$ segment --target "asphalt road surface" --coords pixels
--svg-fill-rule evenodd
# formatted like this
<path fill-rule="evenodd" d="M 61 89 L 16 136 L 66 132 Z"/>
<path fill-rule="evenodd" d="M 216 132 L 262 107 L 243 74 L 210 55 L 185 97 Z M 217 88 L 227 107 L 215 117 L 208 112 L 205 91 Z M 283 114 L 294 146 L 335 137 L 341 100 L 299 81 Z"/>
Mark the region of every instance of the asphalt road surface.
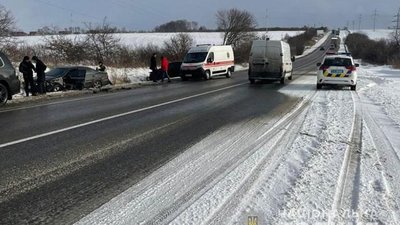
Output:
<path fill-rule="evenodd" d="M 72 224 L 136 183 L 173 158 L 214 131 L 226 125 L 252 119 L 261 115 L 279 116 L 290 109 L 298 100 L 277 92 L 282 86 L 280 82 L 250 85 L 247 79 L 247 71 L 233 73 L 232 79 L 218 78 L 208 81 L 176 81 L 161 85 L 114 93 L 65 99 L 0 109 L 0 224 Z M 314 71 L 324 52 L 318 50 L 313 53 L 296 61 L 294 79 L 300 76 L 309 76 L 308 72 Z"/>

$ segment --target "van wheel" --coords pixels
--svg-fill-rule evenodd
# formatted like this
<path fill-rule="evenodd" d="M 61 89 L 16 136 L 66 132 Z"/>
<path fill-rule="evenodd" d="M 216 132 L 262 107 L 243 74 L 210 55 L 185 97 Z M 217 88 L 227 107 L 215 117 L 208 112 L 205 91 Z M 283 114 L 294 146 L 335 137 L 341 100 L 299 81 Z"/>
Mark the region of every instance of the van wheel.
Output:
<path fill-rule="evenodd" d="M 317 87 L 315 88 L 320 89 L 322 88 L 322 84 L 317 84 Z"/>
<path fill-rule="evenodd" d="M 226 74 L 226 78 L 231 78 L 232 73 L 230 69 L 228 69 Z"/>
<path fill-rule="evenodd" d="M 292 80 L 293 78 L 292 71 L 290 75 L 288 78 L 288 80 Z"/>
<path fill-rule="evenodd" d="M 280 80 L 280 84 L 284 84 L 285 82 L 285 77 L 282 77 Z"/>
<path fill-rule="evenodd" d="M 210 71 L 206 70 L 208 71 L 205 71 L 204 75 L 204 79 L 206 80 L 210 80 L 211 79 L 211 75 Z"/>
<path fill-rule="evenodd" d="M 255 84 L 255 79 L 249 79 L 249 80 L 251 84 Z"/>
<path fill-rule="evenodd" d="M 7 100 L 8 102 L 9 96 L 9 92 L 6 86 L 0 83 L 0 106 L 6 104 Z"/>
<path fill-rule="evenodd" d="M 356 90 L 356 85 L 352 85 L 354 86 L 351 86 L 351 90 L 354 91 Z"/>

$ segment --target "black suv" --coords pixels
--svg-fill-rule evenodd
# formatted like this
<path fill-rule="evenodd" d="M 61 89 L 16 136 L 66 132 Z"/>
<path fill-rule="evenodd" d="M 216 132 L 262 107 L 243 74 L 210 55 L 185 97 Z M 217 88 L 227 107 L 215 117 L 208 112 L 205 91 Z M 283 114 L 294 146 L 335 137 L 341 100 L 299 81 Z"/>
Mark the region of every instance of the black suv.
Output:
<path fill-rule="evenodd" d="M 0 106 L 5 104 L 7 101 L 12 99 L 12 95 L 16 94 L 20 92 L 20 82 L 16 74 L 15 70 L 10 61 L 4 53 L 0 52 Z"/>

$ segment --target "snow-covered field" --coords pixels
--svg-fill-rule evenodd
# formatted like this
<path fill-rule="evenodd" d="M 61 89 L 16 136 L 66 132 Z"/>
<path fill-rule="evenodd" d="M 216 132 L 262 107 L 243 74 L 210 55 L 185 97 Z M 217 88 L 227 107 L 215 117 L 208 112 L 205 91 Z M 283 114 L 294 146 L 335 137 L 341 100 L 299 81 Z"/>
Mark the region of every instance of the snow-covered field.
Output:
<path fill-rule="evenodd" d="M 393 30 L 387 29 L 377 29 L 374 31 L 370 29 L 366 29 L 364 30 L 349 30 L 353 33 L 361 33 L 365 34 L 371 39 L 378 40 L 383 39 L 387 39 L 391 38 L 391 36 L 393 32 Z M 342 31 L 341 33 L 343 33 Z"/>
<path fill-rule="evenodd" d="M 165 41 L 167 41 L 177 33 L 124 33 L 115 35 L 120 39 L 122 44 L 134 48 L 144 46 L 151 44 L 153 45 L 162 47 Z M 214 44 L 218 45 L 222 44 L 223 40 L 223 34 L 219 32 L 195 32 L 193 33 L 189 33 L 193 39 L 195 44 Z M 43 44 L 45 40 L 45 37 L 39 36 L 26 36 L 24 37 L 17 37 L 18 41 L 29 46 L 39 44 Z M 286 35 L 290 36 L 294 36 L 299 34 L 304 31 L 269 31 L 268 34 L 271 40 L 279 40 L 283 39 Z M 77 38 L 78 39 L 83 37 L 83 35 L 67 35 L 68 38 L 73 39 Z M 266 32 L 258 32 L 258 36 L 262 37 Z"/>

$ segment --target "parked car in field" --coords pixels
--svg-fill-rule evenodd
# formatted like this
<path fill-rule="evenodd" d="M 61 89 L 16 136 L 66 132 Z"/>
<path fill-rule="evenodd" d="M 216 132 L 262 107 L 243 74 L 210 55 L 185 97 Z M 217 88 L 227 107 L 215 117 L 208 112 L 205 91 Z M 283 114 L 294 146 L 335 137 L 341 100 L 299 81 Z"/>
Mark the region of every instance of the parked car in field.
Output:
<path fill-rule="evenodd" d="M 352 57 L 343 55 L 329 55 L 324 58 L 322 62 L 317 64 L 319 68 L 317 74 L 317 89 L 321 89 L 324 85 L 333 85 L 350 86 L 352 90 L 356 90 L 357 80 L 357 68 L 360 65 L 355 63 Z"/>
<path fill-rule="evenodd" d="M 16 72 L 10 61 L 6 55 L 4 53 L 0 52 L 0 106 L 5 104 L 7 101 L 12 99 L 12 95 L 16 94 L 20 92 L 20 82 L 17 76 L 16 77 Z"/>
<path fill-rule="evenodd" d="M 88 67 L 76 66 L 70 66 L 66 67 L 58 67 L 53 69 L 46 73 L 46 88 L 48 92 L 55 91 L 59 91 L 67 89 L 78 89 L 80 90 L 84 88 L 100 88 L 100 87 L 111 83 L 108 78 L 107 72 L 95 70 Z"/>

